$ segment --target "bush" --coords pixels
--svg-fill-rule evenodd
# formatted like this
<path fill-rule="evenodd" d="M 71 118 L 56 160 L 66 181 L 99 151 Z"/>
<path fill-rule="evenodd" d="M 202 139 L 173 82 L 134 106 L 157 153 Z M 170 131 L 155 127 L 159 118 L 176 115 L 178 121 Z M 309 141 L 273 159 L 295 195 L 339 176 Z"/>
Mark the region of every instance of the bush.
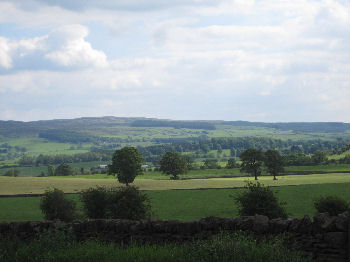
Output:
<path fill-rule="evenodd" d="M 320 197 L 314 201 L 314 206 L 319 213 L 323 213 L 328 212 L 330 215 L 335 216 L 346 211 L 350 209 L 350 207 L 349 203 L 345 200 L 339 197 L 335 196 L 323 196 L 325 197 Z"/>
<path fill-rule="evenodd" d="M 92 188 L 81 192 L 81 197 L 86 215 L 89 218 L 99 218 L 122 219 L 129 219 L 136 220 L 145 219 L 150 217 L 150 208 L 151 210 L 150 202 L 147 196 L 138 190 L 136 187 L 130 186 L 126 187 L 107 189 L 102 187 Z"/>
<path fill-rule="evenodd" d="M 108 202 L 109 200 L 107 211 L 107 215 L 109 218 L 128 219 L 136 220 L 145 219 L 150 217 L 150 211 L 151 207 L 150 202 L 147 196 L 135 187 L 129 186 L 127 187 L 122 187 L 118 189 L 112 189 L 109 191 Z"/>
<path fill-rule="evenodd" d="M 93 219 L 99 219 L 106 218 L 106 214 L 108 202 L 108 191 L 106 188 L 102 187 L 98 187 L 96 188 L 90 188 L 81 192 L 81 202 L 82 200 L 84 210 L 87 217 Z"/>
<path fill-rule="evenodd" d="M 40 207 L 44 216 L 46 220 L 56 220 L 56 219 L 68 222 L 72 221 L 76 216 L 76 210 L 74 201 L 69 199 L 65 199 L 64 192 L 56 188 L 52 190 L 47 190 L 42 197 L 40 203 Z"/>
<path fill-rule="evenodd" d="M 248 182 L 246 188 L 249 190 L 238 195 L 233 197 L 238 206 L 238 212 L 240 216 L 251 216 L 257 214 L 266 216 L 270 218 L 287 218 L 287 214 L 281 203 L 279 203 L 277 198 L 274 193 L 269 187 L 265 187 L 258 182 L 256 183 Z"/>

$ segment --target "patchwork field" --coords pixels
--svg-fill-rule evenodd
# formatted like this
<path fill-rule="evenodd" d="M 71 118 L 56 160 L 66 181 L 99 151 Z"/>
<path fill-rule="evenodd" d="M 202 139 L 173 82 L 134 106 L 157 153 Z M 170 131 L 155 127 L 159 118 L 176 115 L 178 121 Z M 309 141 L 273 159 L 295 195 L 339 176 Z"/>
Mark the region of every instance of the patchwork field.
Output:
<path fill-rule="evenodd" d="M 151 200 L 153 215 L 153 219 L 170 220 L 197 220 L 203 217 L 211 216 L 228 217 L 237 216 L 237 208 L 231 196 L 238 194 L 246 189 L 238 188 L 240 189 L 218 189 L 196 190 L 153 190 L 145 191 Z M 336 195 L 350 200 L 350 181 L 349 183 L 308 185 L 290 186 L 282 186 L 273 188 L 281 202 L 286 202 L 286 208 L 289 215 L 296 217 L 301 217 L 306 214 L 313 216 L 315 212 L 313 205 L 313 200 L 322 195 Z M 40 197 L 0 197 L 0 221 L 34 221 L 43 220 L 42 214 L 39 208 L 40 201 Z M 66 196 L 75 200 L 79 209 L 82 207 L 78 194 L 70 194 Z"/>

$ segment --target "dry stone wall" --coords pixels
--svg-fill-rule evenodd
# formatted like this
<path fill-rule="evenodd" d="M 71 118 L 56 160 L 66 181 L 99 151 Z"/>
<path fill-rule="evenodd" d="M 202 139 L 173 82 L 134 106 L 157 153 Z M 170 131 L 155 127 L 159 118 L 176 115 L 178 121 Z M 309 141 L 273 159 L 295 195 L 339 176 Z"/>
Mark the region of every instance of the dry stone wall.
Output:
<path fill-rule="evenodd" d="M 314 217 L 313 221 L 307 216 L 301 219 L 290 219 L 286 220 L 278 219 L 269 219 L 265 216 L 260 215 L 235 218 L 224 218 L 212 217 L 204 218 L 198 221 L 187 222 L 173 221 L 142 221 L 120 220 L 92 220 L 69 223 L 63 223 L 51 221 L 45 222 L 22 222 L 0 223 L 0 237 L 5 237 L 16 238 L 27 241 L 38 237 L 40 233 L 50 229 L 70 232 L 80 241 L 92 238 L 96 238 L 106 241 L 111 241 L 119 243 L 126 243 L 131 240 L 150 243 L 181 242 L 196 239 L 205 239 L 221 231 L 236 231 L 240 230 L 252 232 L 257 235 L 264 236 L 271 236 L 285 233 L 289 233 L 295 240 L 296 248 L 312 256 L 314 261 L 331 262 L 350 262 L 349 229 L 350 225 L 350 213 L 347 212 L 331 218 L 327 213 L 319 214 Z"/>

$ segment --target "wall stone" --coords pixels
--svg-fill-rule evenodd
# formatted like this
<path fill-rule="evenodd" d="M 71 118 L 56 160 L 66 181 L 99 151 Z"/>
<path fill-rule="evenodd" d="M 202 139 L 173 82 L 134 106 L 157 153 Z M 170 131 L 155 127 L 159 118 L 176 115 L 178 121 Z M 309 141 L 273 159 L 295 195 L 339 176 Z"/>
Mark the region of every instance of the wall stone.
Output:
<path fill-rule="evenodd" d="M 119 243 L 126 243 L 131 240 L 150 243 L 179 242 L 188 241 L 194 239 L 205 239 L 223 230 L 232 231 L 236 231 L 240 230 L 252 232 L 258 236 L 271 236 L 283 233 L 288 233 L 292 236 L 296 244 L 296 248 L 304 252 L 312 257 L 314 261 L 325 262 L 350 262 L 349 238 L 350 230 L 350 212 L 346 212 L 332 218 L 326 213 L 316 215 L 312 221 L 307 215 L 300 219 L 269 219 L 265 216 L 258 215 L 235 218 L 226 218 L 210 217 L 204 218 L 198 221 L 184 222 L 176 221 L 142 221 L 120 220 L 96 220 L 78 221 L 70 223 L 64 223 L 55 221 L 39 222 L 22 222 L 0 223 L 0 237 L 7 237 L 20 239 L 25 241 L 29 241 L 36 238 L 42 233 L 50 229 L 71 232 L 80 242 L 90 238 L 96 238 L 106 241 L 111 241 Z"/>

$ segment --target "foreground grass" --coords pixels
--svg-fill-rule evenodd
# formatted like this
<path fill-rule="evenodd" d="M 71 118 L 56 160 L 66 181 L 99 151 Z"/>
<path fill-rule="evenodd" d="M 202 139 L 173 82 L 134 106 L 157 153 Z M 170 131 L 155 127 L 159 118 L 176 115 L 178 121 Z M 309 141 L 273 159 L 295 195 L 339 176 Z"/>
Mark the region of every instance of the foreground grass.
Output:
<path fill-rule="evenodd" d="M 67 237 L 60 235 L 56 236 L 52 234 L 45 235 L 39 240 L 33 241 L 28 244 L 13 241 L 5 240 L 0 241 L 0 260 L 3 262 L 20 262 L 24 261 L 29 262 L 39 261 L 52 262 L 84 261 L 95 262 L 110 262 L 114 261 L 122 262 L 137 261 L 141 262 L 174 261 L 179 262 L 183 261 L 190 262 L 207 261 L 214 262 L 218 261 L 255 262 L 261 261 L 282 262 L 286 261 L 291 262 L 300 262 L 308 260 L 302 258 L 301 254 L 290 250 L 283 244 L 284 239 L 280 238 L 276 238 L 268 241 L 265 240 L 257 242 L 253 237 L 240 232 L 231 235 L 222 233 L 209 240 L 203 241 L 195 241 L 184 245 L 174 244 L 152 245 L 149 244 L 143 245 L 132 244 L 128 246 L 123 246 L 95 241 L 90 241 L 79 243 Z"/>
<path fill-rule="evenodd" d="M 238 216 L 236 205 L 230 195 L 235 195 L 241 193 L 244 189 L 219 189 L 197 190 L 165 190 L 145 191 L 151 201 L 153 215 L 153 219 L 168 220 L 183 220 L 188 221 L 210 216 L 227 217 L 234 217 Z M 277 194 L 278 199 L 282 202 L 286 202 L 286 209 L 289 216 L 300 217 L 307 213 L 311 218 L 316 212 L 313 205 L 314 198 L 324 195 L 335 195 L 346 199 L 350 199 L 350 183 L 344 183 L 342 184 L 326 184 L 310 185 L 288 186 L 274 187 L 273 189 Z M 0 221 L 37 221 L 44 219 L 39 207 L 40 201 L 40 197 L 2 197 L 0 200 Z M 70 194 L 66 196 L 72 199 L 76 202 L 82 216 L 80 199 L 78 194 Z"/>
<path fill-rule="evenodd" d="M 84 189 L 97 186 L 120 186 L 116 179 L 93 179 L 71 178 L 62 178 L 52 177 L 48 178 L 32 177 L 0 177 L 0 195 L 31 194 L 38 194 L 43 193 L 46 189 L 55 187 L 60 189 L 67 193 L 76 193 Z M 243 187 L 247 182 L 255 179 L 250 177 L 238 177 L 236 178 L 220 178 L 200 179 L 178 180 L 167 180 L 147 179 L 137 178 L 133 184 L 143 190 L 159 190 L 182 189 L 224 188 L 232 188 Z M 269 176 L 265 176 L 258 178 L 262 183 L 268 186 L 302 185 L 307 184 L 343 183 L 350 183 L 350 173 L 330 173 L 328 174 L 296 175 L 281 176 L 278 180 L 274 180 Z"/>

